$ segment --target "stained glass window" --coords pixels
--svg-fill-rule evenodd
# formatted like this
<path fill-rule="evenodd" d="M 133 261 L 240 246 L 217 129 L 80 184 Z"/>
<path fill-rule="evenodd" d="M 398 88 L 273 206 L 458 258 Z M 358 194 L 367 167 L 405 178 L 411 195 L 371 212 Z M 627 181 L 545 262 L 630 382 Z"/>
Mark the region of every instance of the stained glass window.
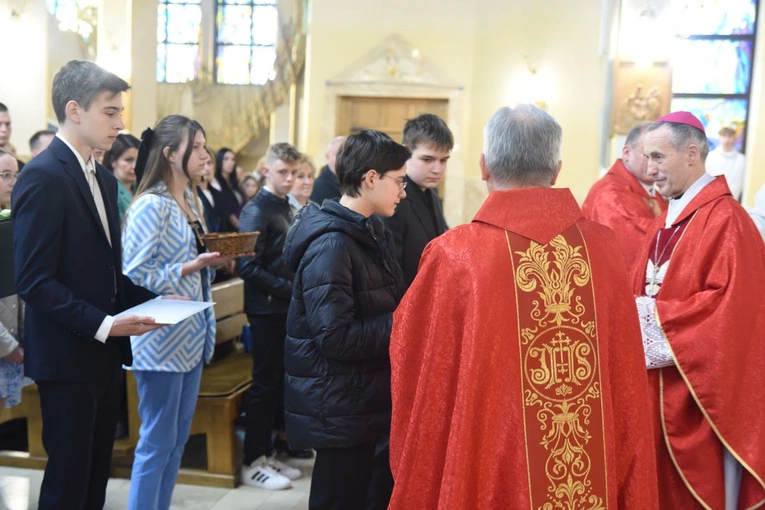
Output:
<path fill-rule="evenodd" d="M 744 94 L 748 91 L 751 74 L 752 58 L 752 41 L 744 40 L 686 40 L 680 42 L 675 52 L 675 63 L 673 71 L 673 89 L 675 93 L 738 94 Z"/>
<path fill-rule="evenodd" d="M 158 82 L 177 83 L 182 83 L 195 79 L 199 66 L 199 49 L 202 12 L 200 4 L 201 0 L 158 0 L 157 49 L 157 57 L 156 78 Z"/>
<path fill-rule="evenodd" d="M 745 127 L 747 122 L 752 74 L 752 54 L 755 38 L 758 0 L 694 0 L 686 3 L 682 13 L 678 17 L 679 35 L 683 38 L 675 49 L 673 63 L 673 98 L 670 109 L 691 111 L 704 121 L 711 149 L 718 144 L 718 131 L 723 125 L 736 126 L 737 133 L 736 148 L 745 150 Z"/>
<path fill-rule="evenodd" d="M 275 47 L 278 27 L 278 12 L 275 5 L 275 0 L 217 0 L 215 55 L 215 72 L 216 82 L 222 84 L 263 85 L 273 76 L 276 53 Z"/>
<path fill-rule="evenodd" d="M 721 99 L 699 98 L 675 98 L 672 103 L 672 110 L 689 111 L 698 117 L 703 123 L 708 136 L 711 150 L 715 148 L 719 142 L 718 133 L 723 124 L 738 126 L 735 146 L 738 150 L 742 149 L 745 135 L 744 130 L 748 107 L 748 99 Z"/>
<path fill-rule="evenodd" d="M 695 0 L 687 2 L 683 10 L 677 17 L 678 34 L 683 35 L 731 35 L 735 34 L 744 35 L 754 34 L 756 18 L 757 0 Z"/>

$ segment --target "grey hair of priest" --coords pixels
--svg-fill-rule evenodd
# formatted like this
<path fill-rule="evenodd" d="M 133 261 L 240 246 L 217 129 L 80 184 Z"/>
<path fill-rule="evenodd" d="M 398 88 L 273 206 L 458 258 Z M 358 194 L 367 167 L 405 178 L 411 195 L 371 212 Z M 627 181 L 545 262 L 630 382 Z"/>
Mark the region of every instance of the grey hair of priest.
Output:
<path fill-rule="evenodd" d="M 647 131 L 653 131 L 659 129 L 664 126 L 668 128 L 670 135 L 670 141 L 674 149 L 683 153 L 692 143 L 698 147 L 701 160 L 705 161 L 709 152 L 709 145 L 706 135 L 700 130 L 692 126 L 684 124 L 669 122 L 655 122 L 648 127 Z"/>
<path fill-rule="evenodd" d="M 562 128 L 550 114 L 535 105 L 525 104 L 512 109 L 508 107 L 502 108 L 495 113 L 484 129 L 484 153 L 486 168 L 497 185 L 503 186 L 512 184 L 516 186 L 525 187 L 548 184 L 555 178 L 561 157 Z"/>

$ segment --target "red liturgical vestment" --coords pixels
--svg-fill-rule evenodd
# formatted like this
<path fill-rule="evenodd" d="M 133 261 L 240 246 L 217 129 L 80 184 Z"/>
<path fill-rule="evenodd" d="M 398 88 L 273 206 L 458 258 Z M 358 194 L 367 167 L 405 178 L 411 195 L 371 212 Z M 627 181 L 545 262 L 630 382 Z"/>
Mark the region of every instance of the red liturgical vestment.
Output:
<path fill-rule="evenodd" d="M 628 271 L 635 270 L 636 260 L 643 244 L 643 238 L 657 216 L 667 209 L 667 203 L 658 193 L 653 198 L 624 165 L 621 159 L 617 159 L 609 171 L 592 186 L 582 206 L 583 213 L 586 218 L 611 228 L 616 234 Z"/>
<path fill-rule="evenodd" d="M 694 197 L 669 228 L 664 228 L 666 215 L 659 216 L 649 232 L 639 262 L 645 270 L 636 272 L 633 291 L 638 295 L 656 295 L 656 320 L 671 350 L 674 366 L 648 370 L 653 402 L 661 510 L 725 509 L 725 494 L 723 460 L 724 447 L 741 465 L 743 470 L 737 509 L 763 508 L 765 497 L 765 402 L 762 393 L 765 376 L 765 246 L 747 212 L 732 198 L 723 177 L 717 177 Z"/>
<path fill-rule="evenodd" d="M 637 316 L 628 278 L 610 230 L 585 219 L 569 190 L 535 188 L 492 192 L 471 224 L 455 228 L 427 245 L 416 278 L 394 316 L 391 349 L 393 407 L 390 458 L 395 481 L 391 509 L 410 509 L 647 509 L 656 507 L 656 478 L 646 372 Z"/>

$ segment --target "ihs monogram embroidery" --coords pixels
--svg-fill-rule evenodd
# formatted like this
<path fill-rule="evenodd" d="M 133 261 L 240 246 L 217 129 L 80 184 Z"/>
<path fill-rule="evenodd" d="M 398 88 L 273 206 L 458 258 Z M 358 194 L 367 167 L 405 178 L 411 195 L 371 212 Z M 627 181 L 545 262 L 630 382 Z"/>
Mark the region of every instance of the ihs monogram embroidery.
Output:
<path fill-rule="evenodd" d="M 563 235 L 556 236 L 547 246 L 518 237 L 514 245 L 525 244 L 525 250 L 514 251 L 507 233 L 507 240 L 514 266 L 520 339 L 519 346 L 523 375 L 524 417 L 532 510 L 601 510 L 607 507 L 607 487 L 601 387 L 594 300 L 589 262 L 581 233 L 574 227 L 567 236 L 575 239 L 571 245 Z M 546 478 L 544 489 L 538 485 Z"/>

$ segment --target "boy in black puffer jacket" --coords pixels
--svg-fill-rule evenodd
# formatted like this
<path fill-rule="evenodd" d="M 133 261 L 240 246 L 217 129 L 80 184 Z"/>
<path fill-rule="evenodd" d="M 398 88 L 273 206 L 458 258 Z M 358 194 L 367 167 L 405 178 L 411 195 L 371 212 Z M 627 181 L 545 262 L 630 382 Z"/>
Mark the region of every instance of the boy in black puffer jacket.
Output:
<path fill-rule="evenodd" d="M 389 436 L 391 410 L 389 344 L 393 313 L 403 294 L 403 275 L 392 253 L 392 237 L 377 215 L 389 217 L 405 194 L 405 165 L 411 152 L 381 132 L 364 130 L 347 139 L 338 153 L 336 167 L 343 195 L 339 202 L 326 202 L 321 209 L 312 204 L 303 208 L 290 229 L 284 248 L 284 260 L 296 274 L 292 298 L 289 309 L 285 353 L 285 404 L 288 442 L 295 449 L 313 448 L 317 450 L 309 503 L 311 509 L 340 509 L 387 508 L 391 488 L 376 480 L 390 478 L 387 449 L 376 452 L 376 445 Z"/>

